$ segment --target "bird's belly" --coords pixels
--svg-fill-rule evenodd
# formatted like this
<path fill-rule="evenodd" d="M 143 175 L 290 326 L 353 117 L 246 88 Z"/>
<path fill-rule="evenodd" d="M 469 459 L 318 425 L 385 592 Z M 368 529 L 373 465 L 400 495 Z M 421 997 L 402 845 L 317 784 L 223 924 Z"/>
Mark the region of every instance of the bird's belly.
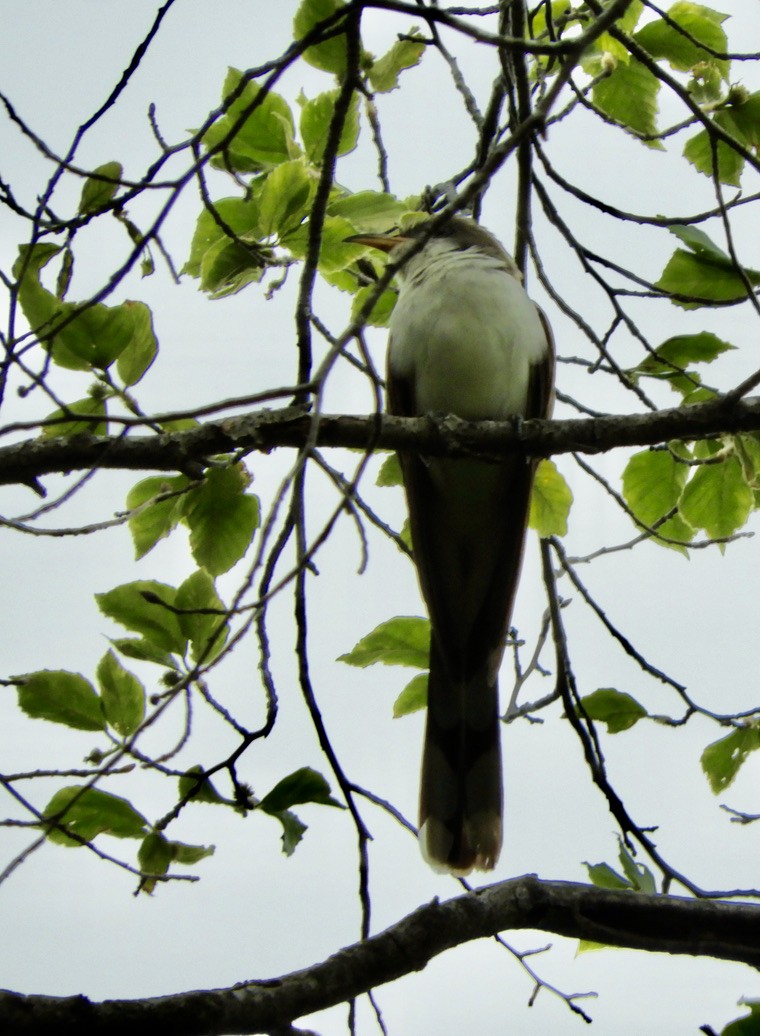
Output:
<path fill-rule="evenodd" d="M 417 412 L 453 413 L 467 420 L 498 419 L 525 412 L 530 368 L 545 350 L 545 335 L 536 309 L 514 277 L 500 271 L 464 268 L 432 277 L 400 296 L 391 321 L 391 366 L 394 373 L 413 380 Z"/>

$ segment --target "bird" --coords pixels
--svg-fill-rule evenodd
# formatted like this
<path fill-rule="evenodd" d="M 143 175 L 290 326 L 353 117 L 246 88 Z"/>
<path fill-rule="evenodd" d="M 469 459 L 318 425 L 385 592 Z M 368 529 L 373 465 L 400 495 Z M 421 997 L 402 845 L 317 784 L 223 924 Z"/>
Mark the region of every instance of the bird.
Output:
<path fill-rule="evenodd" d="M 500 458 L 424 456 L 407 449 L 399 455 L 409 515 L 413 556 L 431 627 L 427 709 L 419 799 L 419 839 L 423 856 L 435 870 L 460 876 L 495 868 L 501 850 L 503 799 L 497 675 L 504 653 L 520 571 L 536 461 L 517 452 Z M 469 217 L 455 216 L 445 222 L 427 219 L 400 233 L 355 235 L 352 240 L 384 251 L 397 269 L 398 296 L 390 321 L 386 384 L 388 413 L 403 417 L 453 415 L 468 421 L 546 418 L 553 406 L 554 344 L 548 321 L 524 289 L 519 268 L 494 235 Z"/>

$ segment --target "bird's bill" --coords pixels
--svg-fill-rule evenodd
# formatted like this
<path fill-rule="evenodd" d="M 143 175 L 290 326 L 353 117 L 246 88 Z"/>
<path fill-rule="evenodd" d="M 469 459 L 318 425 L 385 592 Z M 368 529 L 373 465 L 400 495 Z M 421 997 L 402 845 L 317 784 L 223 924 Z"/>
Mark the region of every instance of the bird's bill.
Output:
<path fill-rule="evenodd" d="M 378 249 L 387 253 L 389 253 L 398 245 L 411 239 L 405 235 L 369 234 L 360 234 L 347 237 L 345 242 L 355 243 Z"/>

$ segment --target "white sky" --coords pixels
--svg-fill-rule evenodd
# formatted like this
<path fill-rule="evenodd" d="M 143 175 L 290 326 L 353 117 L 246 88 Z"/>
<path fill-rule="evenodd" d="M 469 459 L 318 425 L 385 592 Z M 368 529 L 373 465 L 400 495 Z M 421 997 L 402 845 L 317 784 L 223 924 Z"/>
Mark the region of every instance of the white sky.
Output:
<path fill-rule="evenodd" d="M 0 889 L 0 971 L 0 985 L 24 992 L 135 998 L 274 976 L 318 961 L 359 936 L 355 835 L 344 815 L 313 805 L 295 810 L 310 827 L 292 859 L 281 857 L 277 823 L 257 814 L 244 821 L 212 806 L 186 809 L 171 836 L 216 845 L 217 855 L 193 868 L 202 881 L 162 886 L 153 897 L 132 898 L 133 879 L 88 854 L 48 846 L 30 857 Z M 320 576 L 311 581 L 311 668 L 326 723 L 347 775 L 415 815 L 422 718 L 391 721 L 392 701 L 411 674 L 396 669 L 352 670 L 334 660 L 377 624 L 392 615 L 422 613 L 414 575 L 392 546 L 374 540 L 369 571 L 357 578 L 360 551 L 353 528 L 345 519 L 318 558 Z M 697 551 L 690 561 L 656 547 L 609 555 L 583 573 L 592 591 L 629 639 L 708 707 L 725 711 L 755 705 L 756 624 L 747 593 L 758 573 L 757 543 L 745 538 L 725 551 Z M 116 630 L 99 615 L 91 595 L 138 577 L 180 582 L 193 568 L 181 533 L 135 565 L 128 532 L 123 527 L 97 535 L 60 540 L 2 535 L 2 675 L 52 667 L 91 673 Z M 249 68 L 282 52 L 289 42 L 293 2 L 179 0 L 119 105 L 85 140 L 77 160 L 90 167 L 115 158 L 136 178 L 156 155 L 145 112 L 153 100 L 165 139 L 176 141 L 217 105 L 227 65 Z M 292 381 L 295 278 L 269 303 L 255 285 L 233 299 L 210 303 L 188 278 L 175 290 L 162 268 L 152 279 L 130 278 L 116 296 L 145 299 L 154 309 L 161 358 L 135 391 L 146 410 L 184 408 Z M 717 802 L 757 812 L 758 762 L 750 759 L 729 794 L 715 800 L 700 771 L 699 754 L 722 731 L 699 719 L 677 732 L 645 724 L 604 742 L 610 777 L 637 821 L 658 826 L 657 843 L 668 861 L 706 887 L 758 886 L 758 830 L 730 824 Z M 55 150 L 65 150 L 77 125 L 102 103 L 153 19 L 157 3 L 31 0 L 3 3 L 4 54 L 0 88 L 32 128 Z M 585 769 L 579 744 L 556 706 L 541 725 L 514 724 L 505 730 L 506 845 L 494 881 L 529 871 L 553 879 L 586 880 L 582 861 L 616 863 L 615 825 Z M 520 932 L 508 940 L 519 949 L 553 944 L 533 965 L 563 991 L 597 990 L 599 999 L 585 1002 L 599 1032 L 620 1036 L 695 1032 L 703 1022 L 719 1027 L 737 1014 L 737 998 L 760 995 L 756 977 L 744 966 L 613 950 L 576 957 L 573 941 Z M 516 962 L 492 943 L 483 942 L 443 955 L 417 976 L 378 991 L 390 1033 L 574 1033 L 585 1028 L 561 1001 L 543 992 L 529 1011 L 530 983 Z M 612 202 L 638 211 L 685 214 L 713 204 L 708 180 L 698 183 L 682 159 L 664 159 L 581 118 L 551 130 L 546 146 L 559 169 Z M 473 138 L 441 63 L 431 53 L 380 106 L 395 193 L 404 196 L 445 179 L 468 162 Z M 245 756 L 239 773 L 260 795 L 297 766 L 313 765 L 336 786 L 310 729 L 296 684 L 290 599 L 284 595 L 273 607 L 271 635 L 283 709 L 274 736 Z M 371 832 L 373 931 L 379 931 L 430 898 L 457 895 L 458 884 L 428 872 L 413 841 L 376 809 L 362 807 Z M 674 695 L 640 675 L 566 586 L 573 661 L 583 694 L 603 685 L 629 691 L 655 711 L 680 711 Z M 78 765 L 98 739 L 21 718 L 7 690 L 0 729 L 2 771 Z M 759 366 L 756 324 L 743 311 L 687 312 L 664 306 L 641 316 L 656 343 L 673 334 L 710 327 L 741 347 L 719 375 L 724 388 Z M 675 243 L 664 231 L 610 228 L 570 202 L 562 210 L 590 247 L 635 263 L 638 273 L 656 280 Z M 559 463 L 577 495 L 567 550 L 577 555 L 630 537 L 630 527 L 568 459 Z M 599 330 L 607 311 L 538 212 L 536 226 L 549 275 Z M 0 121 L 0 176 L 31 206 L 52 169 L 6 121 Z M 118 228 L 97 227 L 82 237 L 72 297 L 85 297 L 100 286 L 128 244 Z M 211 681 L 253 727 L 261 715 L 255 644 L 240 647 Z M 49 521 L 52 527 L 104 520 L 120 509 L 135 477 L 106 473 Z M 635 403 L 612 383 L 561 365 L 559 387 L 601 409 L 628 413 Z M 532 536 L 514 621 L 530 642 L 545 606 Z M 510 246 L 514 211 L 512 171 L 507 168 L 488 198 L 483 220 Z M 178 266 L 184 262 L 200 202 L 189 189 L 171 216 L 165 237 Z M 140 776 L 123 791 L 151 818 L 171 808 L 174 787 Z M 732 46 L 747 49 L 760 38 L 757 0 L 734 0 L 728 29 Z M 328 393 L 328 410 L 366 413 L 372 401 L 359 381 L 338 371 Z M 339 180 L 352 189 L 374 187 L 375 161 L 365 126 L 360 149 L 339 167 Z M 365 17 L 365 46 L 380 54 L 409 23 L 375 11 Z M 485 48 L 472 48 L 462 54 L 464 72 L 483 103 L 496 71 Z M 309 97 L 333 85 L 324 75 L 300 63 L 280 88 L 292 103 L 302 87 Z M 256 490 L 266 502 L 284 469 L 278 458 L 249 458 Z M 7 270 L 26 231 L 5 210 L 0 213 L 0 261 Z M 230 742 L 226 733 L 212 724 L 185 761 L 212 763 Z M 318 288 L 318 311 L 338 331 L 349 310 L 345 297 Z M 552 311 L 560 354 L 588 353 L 575 329 Z M 755 227 L 738 220 L 734 227 L 747 265 L 760 267 Z M 4 489 L 0 513 L 16 516 L 37 503 L 26 489 Z M 367 494 L 397 526 L 402 519 L 401 494 L 367 489 Z M 48 412 L 49 404 L 10 399 L 2 422 Z M 3 827 L 1 867 L 29 841 L 28 834 Z M 342 1007 L 311 1021 L 326 1036 L 346 1031 Z M 315 479 L 313 530 L 336 502 Z M 619 485 L 620 454 L 597 459 L 596 467 Z M 56 196 L 56 212 L 75 207 L 80 185 L 73 183 Z M 61 392 L 84 394 L 84 378 L 61 377 Z M 363 1001 L 359 1033 L 378 1031 Z M 382 366 L 384 334 L 371 335 L 375 361 Z M 222 178 L 211 180 L 217 196 L 235 192 Z M 620 362 L 636 362 L 639 354 L 620 343 Z M 234 573 L 219 582 L 224 596 L 237 585 Z M 42 807 L 54 788 L 30 792 Z M 546 681 L 531 684 L 533 698 L 550 689 Z M 129 212 L 138 224 L 146 209 L 136 204 Z M 64 480 L 45 479 L 51 497 Z"/>

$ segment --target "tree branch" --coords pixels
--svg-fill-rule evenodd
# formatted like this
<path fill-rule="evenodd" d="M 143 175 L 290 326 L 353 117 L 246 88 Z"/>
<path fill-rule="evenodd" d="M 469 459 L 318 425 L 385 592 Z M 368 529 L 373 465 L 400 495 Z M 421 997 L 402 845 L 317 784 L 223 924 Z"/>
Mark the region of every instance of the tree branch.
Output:
<path fill-rule="evenodd" d="M 725 405 L 722 400 L 640 414 L 546 421 L 498 422 L 466 422 L 451 415 L 444 417 L 399 418 L 388 415 L 320 415 L 314 446 L 415 450 L 430 455 L 466 456 L 476 453 L 501 456 L 517 448 L 532 456 L 549 456 L 572 452 L 594 454 L 621 447 L 654 445 L 674 439 L 695 440 L 717 435 L 760 431 L 760 396 Z M 205 423 L 189 431 L 127 437 L 79 436 L 28 440 L 0 448 L 0 484 L 32 484 L 42 475 L 94 468 L 183 472 L 197 478 L 211 455 L 236 451 L 265 452 L 278 447 L 303 448 L 314 431 L 309 413 L 297 407 L 288 407 Z"/>
<path fill-rule="evenodd" d="M 0 1027 L 16 1036 L 35 1036 L 48 1033 L 126 1036 L 135 1032 L 208 1036 L 229 1033 L 269 1033 L 303 1016 L 351 999 L 377 986 L 424 968 L 432 958 L 454 946 L 509 930 L 536 929 L 619 947 L 720 958 L 760 966 L 760 947 L 757 940 L 760 906 L 641 894 L 557 881 L 542 881 L 528 874 L 440 903 L 436 899 L 378 935 L 345 948 L 319 964 L 276 979 L 244 982 L 229 988 L 137 1000 L 93 1002 L 82 996 L 69 997 L 25 996 L 10 992 L 0 993 Z"/>

